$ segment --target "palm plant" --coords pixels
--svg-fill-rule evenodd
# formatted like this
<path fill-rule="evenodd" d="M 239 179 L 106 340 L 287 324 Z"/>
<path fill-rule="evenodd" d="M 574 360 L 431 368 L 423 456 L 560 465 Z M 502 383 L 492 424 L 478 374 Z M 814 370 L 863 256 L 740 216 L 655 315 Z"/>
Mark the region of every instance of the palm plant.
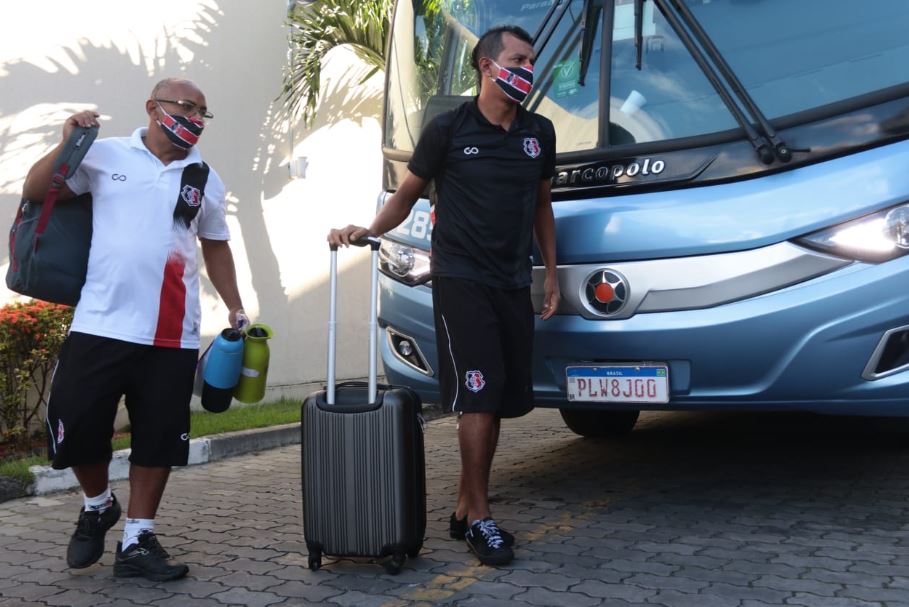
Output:
<path fill-rule="evenodd" d="M 385 44 L 390 28 L 390 22 L 393 0 L 313 0 L 306 2 L 297 2 L 290 11 L 288 18 L 290 29 L 291 60 L 284 77 L 282 97 L 287 111 L 295 116 L 299 115 L 307 125 L 314 118 L 320 86 L 322 62 L 328 52 L 335 47 L 349 45 L 364 62 L 373 67 L 364 80 L 385 67 Z"/>

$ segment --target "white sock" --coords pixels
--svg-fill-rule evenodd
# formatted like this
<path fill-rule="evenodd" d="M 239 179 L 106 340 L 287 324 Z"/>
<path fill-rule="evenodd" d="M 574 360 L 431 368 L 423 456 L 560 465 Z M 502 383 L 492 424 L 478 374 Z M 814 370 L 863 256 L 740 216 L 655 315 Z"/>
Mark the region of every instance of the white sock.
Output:
<path fill-rule="evenodd" d="M 154 532 L 154 528 L 155 524 L 153 519 L 143 519 L 127 518 L 125 523 L 122 542 L 122 550 L 126 550 L 130 546 L 137 543 L 140 534 L 144 532 Z"/>
<path fill-rule="evenodd" d="M 112 503 L 112 494 L 109 486 L 106 490 L 97 496 L 91 498 L 83 492 L 84 502 L 84 507 L 86 511 L 104 512 Z"/>

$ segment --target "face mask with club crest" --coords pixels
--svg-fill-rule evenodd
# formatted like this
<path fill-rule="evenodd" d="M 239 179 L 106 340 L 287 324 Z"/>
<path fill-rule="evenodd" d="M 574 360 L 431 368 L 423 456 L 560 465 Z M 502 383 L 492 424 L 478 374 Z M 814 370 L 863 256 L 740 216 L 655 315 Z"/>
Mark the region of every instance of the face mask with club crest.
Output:
<path fill-rule="evenodd" d="M 159 103 L 158 107 L 162 115 L 161 119 L 156 121 L 173 145 L 186 151 L 196 144 L 204 128 L 204 123 L 201 119 L 194 117 L 190 117 L 168 114 Z"/>
<path fill-rule="evenodd" d="M 520 104 L 525 100 L 531 91 L 533 84 L 533 66 L 529 64 L 527 66 L 512 68 L 501 67 L 497 62 L 491 60 L 494 65 L 498 68 L 498 73 L 494 81 L 513 102 Z"/>

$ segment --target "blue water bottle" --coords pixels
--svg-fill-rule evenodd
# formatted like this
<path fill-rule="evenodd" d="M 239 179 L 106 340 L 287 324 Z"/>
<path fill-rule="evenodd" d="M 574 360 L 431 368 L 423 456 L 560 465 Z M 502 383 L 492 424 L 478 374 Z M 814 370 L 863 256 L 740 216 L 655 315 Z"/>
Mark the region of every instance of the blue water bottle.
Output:
<path fill-rule="evenodd" d="M 203 358 L 203 383 L 201 397 L 201 402 L 204 409 L 216 413 L 226 411 L 230 405 L 234 390 L 239 380 L 242 366 L 244 347 L 243 334 L 238 330 L 229 328 L 222 331 L 215 339 Z"/>

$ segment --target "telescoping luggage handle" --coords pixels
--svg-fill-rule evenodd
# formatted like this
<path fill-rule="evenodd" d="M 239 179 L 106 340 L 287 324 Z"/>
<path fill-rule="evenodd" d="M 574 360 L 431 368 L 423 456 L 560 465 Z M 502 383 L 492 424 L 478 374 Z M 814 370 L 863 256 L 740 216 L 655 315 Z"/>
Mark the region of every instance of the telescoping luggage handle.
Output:
<path fill-rule="evenodd" d="M 373 237 L 364 237 L 350 243 L 358 247 L 369 246 L 371 250 L 371 270 L 369 340 L 368 403 L 375 403 L 377 394 L 377 317 L 378 295 L 378 253 L 380 245 L 380 239 Z M 330 267 L 330 303 L 328 333 L 327 402 L 330 406 L 335 404 L 336 381 L 335 369 L 336 347 L 337 272 L 337 246 L 330 245 L 331 256 Z"/>

